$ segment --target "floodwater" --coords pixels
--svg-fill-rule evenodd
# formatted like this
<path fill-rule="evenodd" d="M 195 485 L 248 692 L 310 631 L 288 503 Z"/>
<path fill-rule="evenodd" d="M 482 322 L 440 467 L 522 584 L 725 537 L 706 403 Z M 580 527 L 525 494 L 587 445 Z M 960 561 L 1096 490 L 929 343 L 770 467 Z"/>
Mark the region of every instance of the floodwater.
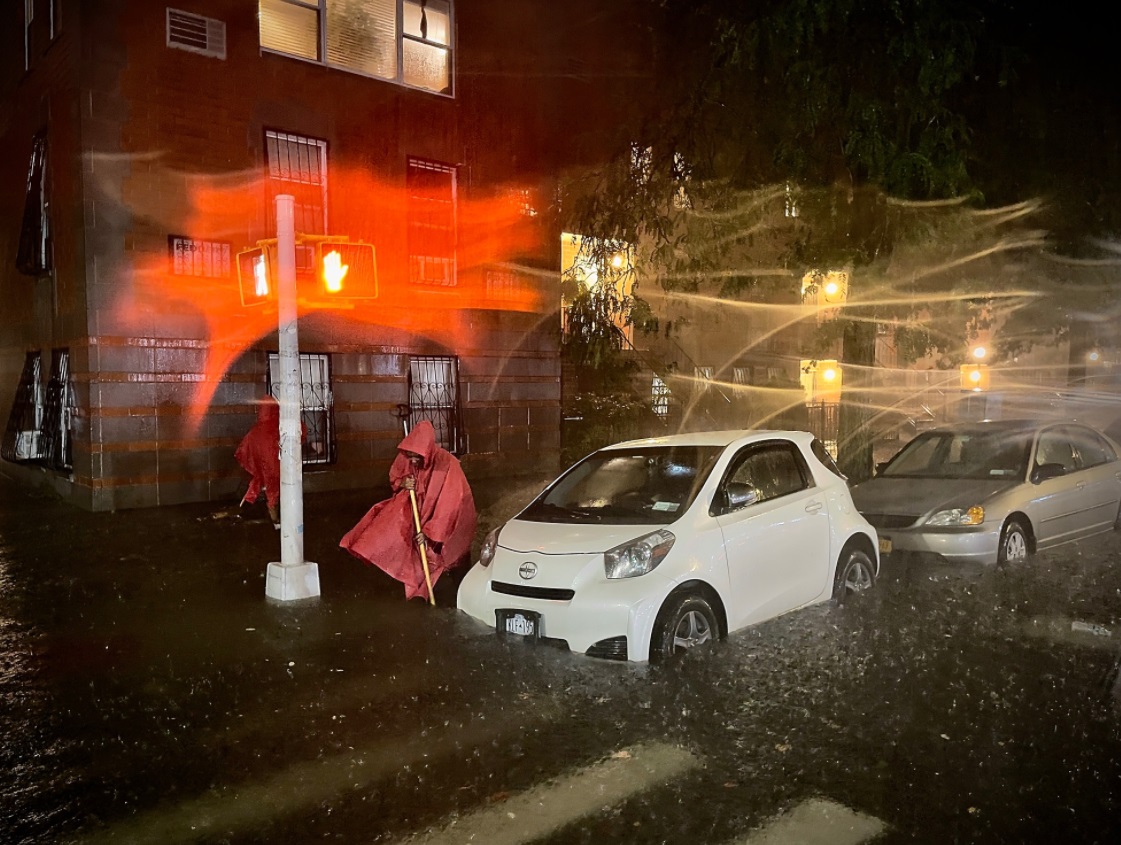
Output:
<path fill-rule="evenodd" d="M 1121 535 L 1110 534 L 1048 553 L 1013 571 L 911 565 L 888 568 L 874 592 L 847 607 L 816 606 L 735 635 L 668 668 L 603 662 L 496 636 L 454 610 L 454 582 L 438 584 L 436 608 L 404 600 L 399 586 L 336 549 L 337 540 L 375 499 L 372 493 L 311 495 L 306 504 L 307 558 L 320 564 L 321 599 L 282 606 L 264 599 L 264 571 L 280 544 L 270 524 L 201 505 L 90 515 L 0 480 L 0 766 L 0 842 L 357 842 L 738 843 L 810 841 L 812 828 L 828 842 L 1113 842 L 1121 797 L 1121 705 L 1115 690 L 1121 631 Z M 484 515 L 509 508 L 510 490 L 476 490 Z"/>

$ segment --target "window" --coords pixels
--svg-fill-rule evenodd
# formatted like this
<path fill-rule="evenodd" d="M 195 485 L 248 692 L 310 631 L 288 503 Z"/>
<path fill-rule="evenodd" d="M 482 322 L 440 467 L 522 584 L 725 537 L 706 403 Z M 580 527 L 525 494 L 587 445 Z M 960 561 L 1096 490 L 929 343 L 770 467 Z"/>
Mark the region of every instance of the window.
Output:
<path fill-rule="evenodd" d="M 24 366 L 10 412 L 2 448 L 2 456 L 4 460 L 15 462 L 37 460 L 43 456 L 43 442 L 41 436 L 44 409 L 41 379 L 41 354 L 37 351 L 27 353 Z"/>
<path fill-rule="evenodd" d="M 29 167 L 25 205 L 17 257 L 17 269 L 25 275 L 38 276 L 50 272 L 53 264 L 52 232 L 50 222 L 47 174 L 47 140 L 45 132 L 34 137 Z"/>
<path fill-rule="evenodd" d="M 230 243 L 199 240 L 184 236 L 170 235 L 168 239 L 170 268 L 173 275 L 212 278 L 228 278 L 231 272 L 231 247 Z"/>
<path fill-rule="evenodd" d="M 30 70 L 31 64 L 31 55 L 33 43 L 32 34 L 32 27 L 34 19 L 35 9 L 35 0 L 24 0 L 24 46 L 25 52 L 24 71 Z"/>
<path fill-rule="evenodd" d="M 451 0 L 258 0 L 261 48 L 340 69 L 449 95 L 452 89 L 452 56 L 453 10 Z"/>
<path fill-rule="evenodd" d="M 50 18 L 49 23 L 51 40 L 55 39 L 61 32 L 62 19 L 61 18 L 61 8 L 62 0 L 50 0 Z"/>
<path fill-rule="evenodd" d="M 734 367 L 733 372 L 733 383 L 739 385 L 749 385 L 751 382 L 751 367 Z"/>
<path fill-rule="evenodd" d="M 707 392 L 710 388 L 713 377 L 713 367 L 709 366 L 696 366 L 694 369 L 695 384 L 694 388 L 695 392 L 702 393 Z"/>
<path fill-rule="evenodd" d="M 659 417 L 663 419 L 668 416 L 671 393 L 665 381 L 659 375 L 654 375 L 652 382 L 652 408 L 654 413 Z"/>
<path fill-rule="evenodd" d="M 269 130 L 265 132 L 268 179 L 268 215 L 273 215 L 276 195 L 289 194 L 294 197 L 294 224 L 297 234 L 324 234 L 328 231 L 327 200 L 327 148 L 326 141 L 283 132 Z M 296 273 L 312 273 L 314 268 L 314 246 L 296 244 Z"/>
<path fill-rule="evenodd" d="M 300 353 L 301 406 L 301 419 L 304 429 L 302 459 L 304 466 L 334 463 L 336 456 L 336 445 L 333 411 L 333 393 L 331 385 L 330 364 L 328 355 Z M 280 386 L 279 354 L 270 353 L 267 391 L 279 400 Z"/>
<path fill-rule="evenodd" d="M 410 429 L 422 420 L 429 420 L 435 429 L 437 444 L 450 451 L 457 452 L 460 438 L 459 407 L 458 359 L 454 357 L 431 356 L 419 356 L 411 358 L 408 382 L 410 416 L 409 420 Z"/>
<path fill-rule="evenodd" d="M 44 462 L 52 469 L 69 470 L 73 467 L 71 443 L 71 423 L 74 411 L 74 395 L 70 380 L 69 349 L 54 349 L 51 358 L 51 370 L 45 393 L 41 437 Z"/>
<path fill-rule="evenodd" d="M 409 266 L 410 281 L 420 284 L 451 286 L 456 283 L 456 171 L 452 166 L 419 159 L 409 159 L 406 176 Z"/>
<path fill-rule="evenodd" d="M 746 485 L 758 491 L 760 501 L 765 501 L 787 495 L 809 487 L 809 473 L 803 459 L 796 452 L 796 447 L 781 443 L 774 443 L 750 448 L 746 453 L 736 459 L 724 483 L 725 488 L 728 484 Z"/>

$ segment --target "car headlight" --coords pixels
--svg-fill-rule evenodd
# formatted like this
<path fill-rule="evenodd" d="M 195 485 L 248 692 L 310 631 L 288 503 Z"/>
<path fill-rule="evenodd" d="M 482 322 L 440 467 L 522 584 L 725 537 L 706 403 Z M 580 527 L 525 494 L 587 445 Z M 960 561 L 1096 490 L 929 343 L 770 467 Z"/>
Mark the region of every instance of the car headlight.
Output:
<path fill-rule="evenodd" d="M 971 526 L 981 524 L 984 520 L 984 508 L 980 506 L 973 506 L 968 508 L 955 508 L 938 511 L 925 521 L 927 526 Z"/>
<path fill-rule="evenodd" d="M 650 572 L 660 564 L 672 547 L 675 537 L 670 531 L 660 530 L 636 539 L 607 551 L 604 556 L 606 578 L 616 579 L 640 576 Z"/>
<path fill-rule="evenodd" d="M 496 552 L 499 533 L 501 528 L 490 531 L 486 536 L 481 546 L 478 563 L 487 568 L 492 561 Z"/>

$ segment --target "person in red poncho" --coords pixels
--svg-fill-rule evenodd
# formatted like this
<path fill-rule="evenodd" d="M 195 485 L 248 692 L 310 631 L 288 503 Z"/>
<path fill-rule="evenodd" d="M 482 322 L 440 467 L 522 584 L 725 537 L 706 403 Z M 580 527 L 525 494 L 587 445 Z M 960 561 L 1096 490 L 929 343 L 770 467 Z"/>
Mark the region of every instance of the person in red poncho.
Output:
<path fill-rule="evenodd" d="M 280 412 L 279 404 L 273 396 L 267 395 L 258 406 L 258 420 L 241 441 L 235 453 L 236 460 L 251 476 L 248 487 L 242 502 L 256 503 L 261 489 L 265 491 L 269 515 L 274 523 L 279 523 L 280 473 L 280 439 L 279 434 Z"/>
<path fill-rule="evenodd" d="M 442 573 L 456 566 L 469 554 L 476 529 L 477 516 L 472 493 L 458 460 L 448 451 L 437 445 L 433 425 L 427 420 L 418 423 L 398 446 L 398 453 L 390 468 L 389 475 L 393 496 L 374 505 L 340 542 L 340 547 L 367 563 L 378 567 L 404 584 L 406 598 L 430 599 L 418 545 L 425 543 L 430 578 L 433 586 Z M 408 487 L 408 478 L 413 478 L 422 531 L 417 533 Z"/>

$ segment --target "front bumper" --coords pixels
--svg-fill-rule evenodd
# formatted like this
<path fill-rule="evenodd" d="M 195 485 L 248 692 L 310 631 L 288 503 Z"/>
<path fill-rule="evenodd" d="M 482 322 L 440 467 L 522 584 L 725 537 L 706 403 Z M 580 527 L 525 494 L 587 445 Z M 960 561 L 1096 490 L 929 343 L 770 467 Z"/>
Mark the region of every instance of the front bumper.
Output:
<path fill-rule="evenodd" d="M 884 540 L 890 540 L 891 546 L 890 554 L 901 552 L 935 555 L 950 562 L 993 564 L 997 563 L 1001 528 L 997 526 L 984 523 L 980 526 L 960 527 L 935 527 L 925 526 L 917 528 L 895 529 L 878 529 L 882 549 Z"/>
<path fill-rule="evenodd" d="M 491 569 L 475 564 L 460 585 L 457 601 L 460 610 L 496 630 L 496 611 L 500 609 L 530 611 L 540 614 L 541 637 L 552 640 L 563 640 L 573 652 L 587 653 L 599 644 L 592 654 L 605 651 L 605 641 L 626 637 L 628 660 L 639 662 L 648 661 L 652 629 L 658 612 L 674 585 L 655 571 L 635 578 L 603 581 L 583 586 L 570 600 L 550 600 L 498 593 L 491 590 Z"/>

